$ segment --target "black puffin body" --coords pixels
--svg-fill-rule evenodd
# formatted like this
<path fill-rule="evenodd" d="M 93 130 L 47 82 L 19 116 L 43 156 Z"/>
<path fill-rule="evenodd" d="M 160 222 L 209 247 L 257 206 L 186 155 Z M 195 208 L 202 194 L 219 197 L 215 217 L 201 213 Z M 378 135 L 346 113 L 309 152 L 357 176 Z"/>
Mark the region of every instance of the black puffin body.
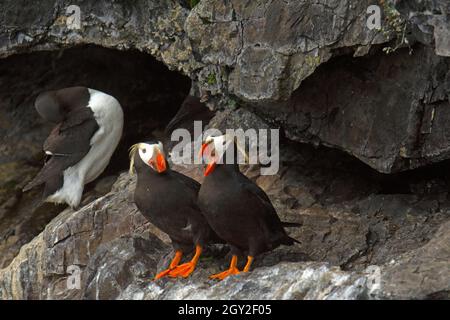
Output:
<path fill-rule="evenodd" d="M 158 142 L 150 142 L 146 143 L 140 143 L 133 146 L 130 153 L 131 162 L 130 171 L 134 168 L 137 174 L 137 183 L 134 195 L 134 200 L 141 213 L 153 224 L 164 232 L 168 234 L 176 251 L 175 256 L 168 269 L 158 274 L 155 279 L 168 275 L 172 277 L 180 276 L 187 277 L 193 272 L 198 261 L 203 246 L 208 243 L 223 243 L 208 224 L 197 205 L 197 197 L 200 186 L 198 182 L 169 168 L 164 157 L 162 144 Z M 183 252 L 192 250 L 195 245 L 196 251 L 194 257 L 190 262 L 178 266 Z"/>
<path fill-rule="evenodd" d="M 24 192 L 34 187 L 44 184 L 44 201 L 59 203 L 66 203 L 73 207 L 77 207 L 80 203 L 84 185 L 98 177 L 106 167 L 122 135 L 123 123 L 123 113 L 120 105 L 115 98 L 100 91 L 83 87 L 73 87 L 54 91 L 44 92 L 38 96 L 35 102 L 35 107 L 37 111 L 44 120 L 57 124 L 44 143 L 43 148 L 48 158 L 40 172 L 24 189 Z"/>
<path fill-rule="evenodd" d="M 284 223 L 279 218 L 274 208 L 265 192 L 240 172 L 238 164 L 217 164 L 215 159 L 209 159 L 210 162 L 206 168 L 204 181 L 199 191 L 198 204 L 213 230 L 230 245 L 233 256 L 229 270 L 213 276 L 212 278 L 222 279 L 230 275 L 240 273 L 236 266 L 238 254 L 247 253 L 248 259 L 244 271 L 248 271 L 255 256 L 264 252 L 272 250 L 281 245 L 291 245 L 298 241 L 288 236 L 282 226 L 297 226 L 297 224 Z M 208 138 L 202 148 L 202 152 L 208 146 L 214 149 L 218 145 L 226 145 L 224 150 L 229 150 L 234 147 L 235 156 L 237 152 L 234 142 L 225 142 L 226 136 Z"/>

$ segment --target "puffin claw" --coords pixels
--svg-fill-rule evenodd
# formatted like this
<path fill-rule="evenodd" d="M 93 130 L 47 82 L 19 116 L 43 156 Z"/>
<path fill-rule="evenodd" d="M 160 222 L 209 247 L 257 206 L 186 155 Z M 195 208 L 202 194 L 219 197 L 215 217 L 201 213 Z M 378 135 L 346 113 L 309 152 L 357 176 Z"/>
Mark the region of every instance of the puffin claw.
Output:
<path fill-rule="evenodd" d="M 240 274 L 240 271 L 236 268 L 231 268 L 227 270 L 220 273 L 216 274 L 210 276 L 210 279 L 216 279 L 220 281 L 224 279 L 229 276 L 234 275 Z"/>
<path fill-rule="evenodd" d="M 186 278 L 190 276 L 193 272 L 194 271 L 200 257 L 202 251 L 202 247 L 200 245 L 196 245 L 196 248 L 194 256 L 191 261 L 177 266 L 170 271 L 169 274 L 170 277 L 181 277 Z"/>
<path fill-rule="evenodd" d="M 190 276 L 193 272 L 195 269 L 196 265 L 197 264 L 192 262 L 188 262 L 178 266 L 170 271 L 168 274 L 169 276 L 174 278 L 177 277 L 181 277 L 186 278 Z"/>
<path fill-rule="evenodd" d="M 230 264 L 229 269 L 223 272 L 210 276 L 210 279 L 215 279 L 222 280 L 229 276 L 234 275 L 236 275 L 240 273 L 239 269 L 237 267 L 237 256 L 233 254 Z M 246 265 L 243 271 L 243 272 L 247 272 L 251 264 L 250 257 L 249 255 L 249 260 Z M 253 260 L 253 257 L 251 257 L 251 260 Z"/>
<path fill-rule="evenodd" d="M 174 268 L 169 268 L 159 273 L 155 276 L 154 280 L 157 280 L 166 276 L 170 274 L 170 273 L 173 269 Z"/>
<path fill-rule="evenodd" d="M 170 264 L 169 268 L 161 272 L 156 275 L 154 280 L 157 280 L 170 274 L 171 271 L 175 269 L 178 265 L 180 261 L 182 256 L 182 252 L 179 250 L 177 250 L 173 259 L 171 263 Z"/>

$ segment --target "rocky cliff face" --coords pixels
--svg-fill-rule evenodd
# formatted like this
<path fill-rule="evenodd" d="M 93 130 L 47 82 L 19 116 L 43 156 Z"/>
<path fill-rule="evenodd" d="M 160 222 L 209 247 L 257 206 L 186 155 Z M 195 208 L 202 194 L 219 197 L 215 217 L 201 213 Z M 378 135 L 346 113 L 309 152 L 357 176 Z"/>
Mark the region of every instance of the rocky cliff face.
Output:
<path fill-rule="evenodd" d="M 450 156 L 450 82 L 449 7 L 446 0 L 420 1 L 380 1 L 381 29 L 367 28 L 367 8 L 377 1 L 243 1 L 201 0 L 193 9 L 184 1 L 40 1 L 7 1 L 0 5 L 0 140 L 0 298 L 53 299 L 57 298 L 96 299 L 242 298 L 326 299 L 341 298 L 448 298 L 450 278 L 449 162 Z M 302 227 L 289 231 L 302 245 L 279 249 L 258 259 L 253 272 L 218 283 L 208 281 L 206 276 L 223 268 L 227 260 L 225 248 L 210 248 L 197 273 L 189 280 L 151 282 L 151 278 L 171 257 L 167 237 L 145 221 L 132 202 L 133 179 L 121 173 L 126 167 L 126 148 L 137 140 L 158 136 L 190 90 L 215 113 L 211 127 L 282 129 L 281 168 L 277 176 L 260 176 L 256 167 L 242 169 L 266 190 L 283 219 L 302 222 Z M 37 119 L 31 106 L 35 96 L 42 90 L 84 84 L 116 95 L 124 107 L 126 120 L 125 136 L 104 178 L 88 188 L 83 208 L 75 212 L 41 204 L 38 191 L 22 195 L 21 188 L 35 173 L 41 161 L 40 145 L 50 128 Z M 80 271 L 80 289 L 69 286 L 74 270 Z M 200 180 L 198 167 L 176 167 Z M 66 9 L 75 4 L 80 9 L 79 24 L 71 10 Z"/>
<path fill-rule="evenodd" d="M 354 155 L 380 172 L 389 173 L 417 167 L 449 158 L 448 131 L 449 78 L 448 25 L 448 6 L 445 0 L 425 2 L 419 1 L 380 1 L 379 8 L 384 12 L 380 30 L 367 28 L 369 0 L 321 1 L 202 1 L 192 10 L 175 1 L 136 1 L 132 3 L 101 1 L 80 3 L 80 29 L 68 27 L 66 9 L 78 1 L 42 1 L 39 7 L 24 0 L 20 3 L 3 1 L 2 34 L 0 41 L 0 57 L 26 51 L 56 49 L 89 43 L 122 50 L 134 48 L 151 54 L 171 68 L 181 71 L 195 81 L 200 95 L 210 96 L 211 107 L 222 108 L 234 103 L 246 104 L 275 122 L 293 140 L 336 147 Z M 333 80 L 333 69 L 343 61 L 335 57 L 347 57 L 346 75 Z M 319 87 L 318 92 L 298 88 L 307 77 L 310 86 Z M 380 54 L 382 47 L 398 49 L 392 57 Z M 332 81 L 342 86 L 325 87 L 330 73 Z M 316 102 L 317 93 L 325 100 Z M 22 7 L 29 7 L 30 11 L 22 12 Z M 329 101 L 335 102 L 329 109 Z M 390 96 L 389 100 L 379 97 Z"/>
<path fill-rule="evenodd" d="M 155 274 L 164 268 L 173 254 L 166 236 L 148 223 L 138 212 L 131 198 L 135 181 L 125 173 L 120 176 L 110 193 L 90 203 L 77 212 L 67 209 L 49 223 L 44 231 L 23 247 L 10 265 L 0 271 L 0 299 L 43 299 L 228 299 L 232 298 L 253 299 L 323 299 L 448 298 L 450 273 L 448 268 L 450 225 L 448 218 L 449 201 L 431 196 L 403 195 L 376 195 L 371 192 L 381 187 L 370 177 L 355 178 L 356 174 L 353 160 L 327 150 L 313 150 L 305 148 L 284 151 L 284 161 L 294 164 L 283 167 L 281 175 L 270 177 L 258 177 L 256 168 L 247 168 L 246 173 L 254 178 L 267 192 L 284 220 L 302 222 L 301 228 L 290 230 L 290 234 L 301 241 L 301 245 L 280 248 L 257 259 L 254 271 L 219 282 L 208 280 L 208 276 L 224 268 L 228 259 L 226 250 L 217 247 L 209 248 L 201 260 L 198 269 L 191 278 L 184 280 L 165 279 L 153 281 Z M 200 180 L 198 168 L 175 167 L 182 172 Z M 339 165 L 320 163 L 325 158 L 337 160 Z M 309 168 L 308 157 L 313 157 L 318 167 Z M 70 284 L 79 275 L 79 288 Z M 327 178 L 331 184 L 328 188 L 322 184 Z"/>

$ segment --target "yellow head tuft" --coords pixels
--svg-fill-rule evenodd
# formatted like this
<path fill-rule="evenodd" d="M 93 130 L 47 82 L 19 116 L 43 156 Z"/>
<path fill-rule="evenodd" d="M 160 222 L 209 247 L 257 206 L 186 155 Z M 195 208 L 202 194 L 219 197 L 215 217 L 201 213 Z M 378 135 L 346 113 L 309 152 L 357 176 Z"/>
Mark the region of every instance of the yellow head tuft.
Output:
<path fill-rule="evenodd" d="M 136 154 L 138 151 L 141 144 L 142 143 L 139 143 L 132 145 L 129 150 L 130 165 L 129 170 L 129 174 L 132 175 L 135 173 L 134 166 L 135 158 Z"/>

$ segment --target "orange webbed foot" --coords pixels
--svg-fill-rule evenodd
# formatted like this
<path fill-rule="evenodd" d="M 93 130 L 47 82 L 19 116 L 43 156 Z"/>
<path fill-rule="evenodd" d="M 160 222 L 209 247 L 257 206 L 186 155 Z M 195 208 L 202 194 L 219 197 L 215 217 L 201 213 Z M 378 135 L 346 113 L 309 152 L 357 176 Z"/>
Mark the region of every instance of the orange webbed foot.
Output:
<path fill-rule="evenodd" d="M 200 257 L 202 251 L 202 247 L 200 245 L 196 245 L 196 250 L 194 256 L 191 261 L 180 265 L 171 270 L 168 274 L 171 277 L 181 277 L 186 278 L 190 276 L 193 272 L 194 271 Z"/>
<path fill-rule="evenodd" d="M 233 255 L 232 258 L 229 269 L 223 272 L 210 276 L 210 279 L 213 279 L 222 280 L 229 276 L 234 275 L 240 274 L 241 272 L 237 267 L 237 256 Z M 247 257 L 247 262 L 242 272 L 246 273 L 247 272 L 248 272 L 251 266 L 254 259 L 252 255 Z"/>
<path fill-rule="evenodd" d="M 170 264 L 169 268 L 161 272 L 156 275 L 154 280 L 157 280 L 162 278 L 168 275 L 176 267 L 177 267 L 180 261 L 182 256 L 182 252 L 180 251 L 176 251 L 175 255 L 171 263 Z"/>
<path fill-rule="evenodd" d="M 190 276 L 193 272 L 195 269 L 196 265 L 197 264 L 192 262 L 188 262 L 178 266 L 169 272 L 168 275 L 171 277 L 181 277 L 186 278 Z"/>
<path fill-rule="evenodd" d="M 227 270 L 220 273 L 216 274 L 210 276 L 210 279 L 213 279 L 222 280 L 229 276 L 234 275 L 236 275 L 240 273 L 240 271 L 236 268 L 231 268 Z"/>
<path fill-rule="evenodd" d="M 239 269 L 237 267 L 237 256 L 235 255 L 233 255 L 231 261 L 229 268 L 229 269 L 223 272 L 210 276 L 210 279 L 213 279 L 222 280 L 229 276 L 234 275 L 236 275 L 240 273 Z M 244 269 L 244 272 L 248 271 Z"/>
<path fill-rule="evenodd" d="M 157 280 L 169 275 L 169 273 L 173 270 L 175 269 L 169 268 L 159 273 L 155 276 L 155 280 Z"/>

